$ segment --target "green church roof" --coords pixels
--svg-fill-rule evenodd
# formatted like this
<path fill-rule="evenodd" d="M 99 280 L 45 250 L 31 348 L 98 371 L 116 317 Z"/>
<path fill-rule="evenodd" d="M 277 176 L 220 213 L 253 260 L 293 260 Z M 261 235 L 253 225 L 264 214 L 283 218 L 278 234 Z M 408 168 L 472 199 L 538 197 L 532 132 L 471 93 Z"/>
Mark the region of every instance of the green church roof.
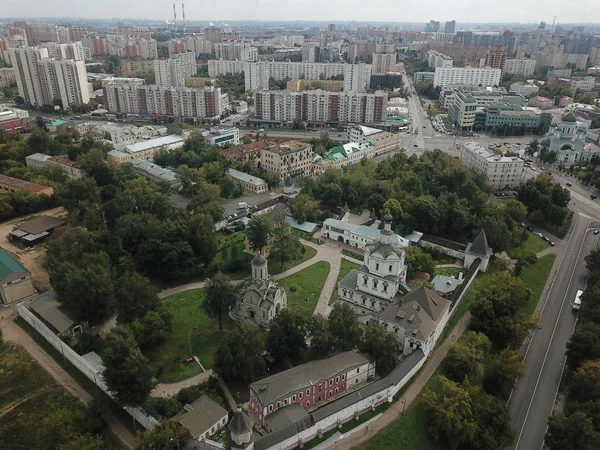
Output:
<path fill-rule="evenodd" d="M 4 249 L 0 248 L 0 280 L 4 280 L 8 276 L 14 273 L 28 273 L 27 269 L 26 269 L 14 258 L 7 252 Z"/>

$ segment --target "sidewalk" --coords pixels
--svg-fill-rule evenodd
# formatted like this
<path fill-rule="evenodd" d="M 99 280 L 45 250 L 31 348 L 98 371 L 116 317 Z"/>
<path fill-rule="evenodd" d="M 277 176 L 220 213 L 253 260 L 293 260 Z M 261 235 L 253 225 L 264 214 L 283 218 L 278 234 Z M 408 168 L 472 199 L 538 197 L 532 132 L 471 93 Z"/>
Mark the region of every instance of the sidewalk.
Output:
<path fill-rule="evenodd" d="M 206 371 L 184 380 L 180 382 L 170 383 L 163 383 L 159 384 L 154 388 L 150 394 L 151 397 L 172 397 L 178 393 L 181 389 L 197 385 L 203 383 L 208 380 L 213 373 L 212 369 L 205 370 Z"/>
<path fill-rule="evenodd" d="M 467 312 L 454 328 L 448 337 L 435 351 L 418 374 L 415 377 L 403 396 L 393 404 L 384 412 L 380 418 L 371 423 L 372 428 L 368 433 L 364 434 L 348 436 L 336 442 L 328 449 L 343 450 L 347 450 L 355 447 L 365 442 L 374 437 L 374 435 L 397 419 L 403 412 L 407 410 L 420 393 L 428 381 L 445 357 L 449 349 L 454 343 L 467 329 L 470 323 L 470 313 Z"/>

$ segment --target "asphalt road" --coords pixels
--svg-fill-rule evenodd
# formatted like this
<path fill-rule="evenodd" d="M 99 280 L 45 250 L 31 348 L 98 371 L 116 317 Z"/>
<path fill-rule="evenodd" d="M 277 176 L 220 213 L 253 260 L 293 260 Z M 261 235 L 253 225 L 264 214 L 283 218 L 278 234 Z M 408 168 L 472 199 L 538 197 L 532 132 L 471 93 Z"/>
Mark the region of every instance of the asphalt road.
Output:
<path fill-rule="evenodd" d="M 525 360 L 525 375 L 517 384 L 510 400 L 510 410 L 513 427 L 517 430 L 517 439 L 511 449 L 530 450 L 542 449 L 547 420 L 552 410 L 561 378 L 565 361 L 566 345 L 572 334 L 577 320 L 577 313 L 570 308 L 577 289 L 584 289 L 587 272 L 583 259 L 597 244 L 598 238 L 592 231 L 600 226 L 600 222 L 580 212 L 578 206 L 573 206 L 576 211 L 572 231 L 563 248 L 559 250 L 559 266 L 554 278 L 550 280 L 551 286 L 541 310 L 541 328 L 536 331 L 527 349 Z M 596 217 L 600 214 L 594 210 Z"/>

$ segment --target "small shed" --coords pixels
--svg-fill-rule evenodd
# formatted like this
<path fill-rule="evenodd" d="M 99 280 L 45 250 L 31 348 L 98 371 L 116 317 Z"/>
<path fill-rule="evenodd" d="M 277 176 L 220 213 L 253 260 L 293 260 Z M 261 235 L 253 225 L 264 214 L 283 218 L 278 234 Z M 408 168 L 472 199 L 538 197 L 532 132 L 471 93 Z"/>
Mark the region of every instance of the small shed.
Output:
<path fill-rule="evenodd" d="M 32 301 L 30 308 L 35 315 L 59 336 L 74 336 L 77 332 L 81 332 L 83 328 L 87 323 L 75 320 L 65 307 L 58 302 L 56 295 L 53 291 L 49 291 L 39 295 Z"/>
<path fill-rule="evenodd" d="M 183 408 L 174 418 L 184 427 L 189 431 L 193 439 L 200 441 L 213 435 L 228 423 L 228 412 L 209 397 L 204 394 L 191 404 L 186 404 Z"/>

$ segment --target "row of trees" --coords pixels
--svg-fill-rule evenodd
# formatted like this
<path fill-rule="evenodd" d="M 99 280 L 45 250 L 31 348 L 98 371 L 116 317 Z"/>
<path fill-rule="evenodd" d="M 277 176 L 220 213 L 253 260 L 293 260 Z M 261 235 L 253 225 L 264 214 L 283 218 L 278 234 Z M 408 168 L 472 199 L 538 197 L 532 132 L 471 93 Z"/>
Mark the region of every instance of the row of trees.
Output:
<path fill-rule="evenodd" d="M 257 333 L 256 329 L 247 325 L 241 324 L 227 334 L 221 342 L 215 355 L 215 370 L 226 380 L 232 382 L 251 382 L 266 373 L 266 364 L 262 355 L 266 349 L 282 366 L 302 360 L 302 353 L 310 347 L 311 354 L 321 358 L 326 358 L 336 353 L 357 348 L 371 356 L 376 362 L 379 375 L 385 375 L 395 367 L 398 356 L 398 348 L 394 334 L 387 332 L 380 326 L 369 326 L 364 334 L 357 322 L 353 310 L 346 304 L 336 303 L 327 319 L 319 315 L 306 318 L 292 311 L 285 310 L 279 313 L 272 321 L 267 335 Z"/>
<path fill-rule="evenodd" d="M 600 440 L 600 249 L 593 249 L 585 259 L 587 267 L 590 271 L 586 288 L 582 297 L 583 305 L 579 315 L 580 322 L 567 345 L 567 366 L 566 377 L 569 388 L 563 412 L 554 413 L 549 419 L 545 443 L 550 450 L 590 450 L 598 448 Z"/>
<path fill-rule="evenodd" d="M 542 225 L 550 225 L 553 229 L 557 230 L 564 226 L 570 218 L 571 214 L 568 208 L 568 204 L 570 200 L 570 195 L 569 190 L 563 187 L 558 183 L 553 180 L 551 176 L 542 174 L 535 178 L 529 179 L 519 187 L 517 197 L 527 208 L 529 219 L 533 222 Z"/>
<path fill-rule="evenodd" d="M 442 364 L 443 373 L 440 390 L 426 392 L 424 399 L 430 430 L 437 441 L 444 443 L 445 448 L 482 450 L 507 447 L 515 437 L 506 403 L 516 379 L 523 375 L 522 357 L 519 348 L 527 331 L 536 326 L 537 320 L 524 317 L 521 311 L 531 295 L 521 279 L 505 271 L 490 277 L 482 287 L 471 309 L 472 319 L 471 328 L 449 351 Z"/>
<path fill-rule="evenodd" d="M 409 158 L 402 154 L 395 155 L 380 162 L 367 161 L 340 169 L 330 169 L 317 178 L 305 178 L 301 180 L 303 195 L 291 203 L 292 212 L 299 220 L 310 220 L 315 214 L 315 205 L 308 200 L 316 199 L 333 211 L 346 202 L 350 208 L 361 208 L 366 207 L 380 217 L 387 211 L 393 215 L 395 231 L 402 235 L 415 230 L 456 240 L 470 241 L 483 227 L 490 244 L 496 251 L 502 251 L 519 242 L 521 230 L 507 213 L 490 200 L 490 189 L 483 176 L 462 166 L 454 159 L 440 150 L 424 153 L 420 158 L 414 155 Z"/>

